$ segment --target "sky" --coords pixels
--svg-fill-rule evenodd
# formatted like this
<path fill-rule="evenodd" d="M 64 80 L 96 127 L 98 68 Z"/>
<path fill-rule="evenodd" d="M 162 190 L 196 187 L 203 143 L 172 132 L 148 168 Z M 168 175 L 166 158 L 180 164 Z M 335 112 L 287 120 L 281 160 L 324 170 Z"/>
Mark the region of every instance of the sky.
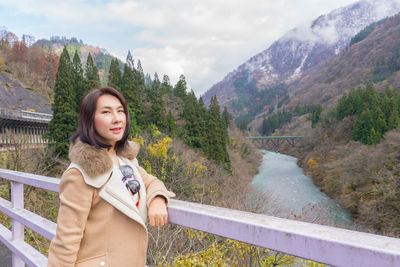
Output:
<path fill-rule="evenodd" d="M 236 0 L 85 0 L 58 1 L 54 0 L 0 0 L 0 24 L 21 38 L 23 34 L 33 35 L 36 40 L 53 36 L 75 37 L 87 44 L 104 48 L 111 54 L 124 61 L 129 49 L 135 60 L 140 59 L 144 72 L 153 76 L 156 71 L 160 78 L 165 74 L 169 75 L 172 85 L 176 83 L 181 74 L 185 75 L 188 86 L 198 96 L 204 93 L 214 84 L 220 81 L 227 74 L 256 54 L 266 49 L 289 30 L 310 22 L 320 15 L 328 13 L 334 9 L 357 2 L 354 0 Z"/>

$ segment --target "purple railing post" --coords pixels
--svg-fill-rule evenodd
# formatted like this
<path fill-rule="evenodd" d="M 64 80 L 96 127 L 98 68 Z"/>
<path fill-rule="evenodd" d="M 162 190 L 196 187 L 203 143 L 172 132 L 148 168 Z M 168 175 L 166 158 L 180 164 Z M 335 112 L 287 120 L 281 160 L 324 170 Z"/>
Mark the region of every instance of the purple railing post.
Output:
<path fill-rule="evenodd" d="M 11 197 L 12 207 L 15 209 L 23 209 L 24 207 L 24 195 L 23 184 L 21 183 L 15 182 L 11 182 Z M 14 219 L 12 219 L 12 240 L 15 241 L 19 241 L 24 242 L 24 225 Z M 12 266 L 15 267 L 24 267 L 25 265 L 21 258 L 14 254 L 12 256 Z"/>

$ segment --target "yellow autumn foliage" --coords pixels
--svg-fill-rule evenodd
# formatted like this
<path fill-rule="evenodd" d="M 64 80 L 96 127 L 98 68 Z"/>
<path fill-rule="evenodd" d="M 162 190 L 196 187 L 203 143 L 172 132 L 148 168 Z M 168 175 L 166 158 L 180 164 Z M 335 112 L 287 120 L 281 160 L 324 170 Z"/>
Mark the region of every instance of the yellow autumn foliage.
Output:
<path fill-rule="evenodd" d="M 310 157 L 310 159 L 308 161 L 308 169 L 310 169 L 310 170 L 314 168 L 318 165 L 317 161 L 312 157 Z"/>
<path fill-rule="evenodd" d="M 152 169 L 151 164 L 149 160 L 144 160 L 142 164 L 143 164 L 143 167 L 146 171 L 147 172 L 150 174 L 152 174 Z"/>
<path fill-rule="evenodd" d="M 190 163 L 189 162 L 189 167 L 193 169 L 194 170 L 194 174 L 196 175 L 200 175 L 206 172 L 208 168 L 200 162 L 196 162 L 198 161 Z"/>
<path fill-rule="evenodd" d="M 166 180 L 167 176 L 166 177 L 167 173 L 166 168 L 168 161 L 167 154 L 173 140 L 169 137 L 164 137 L 164 138 L 157 140 L 157 142 L 153 144 L 148 144 L 147 147 L 150 157 L 154 162 L 158 162 L 159 176 L 160 180 Z M 151 171 L 151 164 L 149 163 L 146 169 L 149 173 L 153 173 Z"/>
<path fill-rule="evenodd" d="M 0 167 L 4 168 L 6 166 L 7 158 L 6 152 L 2 152 L 1 155 L 0 159 L 1 159 L 0 163 Z"/>
<path fill-rule="evenodd" d="M 279 129 L 275 129 L 275 131 L 270 135 L 273 136 L 279 136 L 280 134 Z"/>
<path fill-rule="evenodd" d="M 141 146 L 145 145 L 144 144 L 144 140 L 143 137 L 136 135 L 136 137 L 132 138 L 132 142 L 133 141 L 137 143 Z"/>
<path fill-rule="evenodd" d="M 150 130 L 150 134 L 154 137 L 159 137 L 163 134 L 161 132 L 156 125 L 152 124 L 149 127 Z"/>
<path fill-rule="evenodd" d="M 205 244 L 204 250 L 178 255 L 174 258 L 172 262 L 157 266 L 181 267 L 185 266 L 247 266 L 248 263 L 251 266 L 283 266 L 297 263 L 296 258 L 288 255 L 280 255 L 277 257 L 275 253 L 267 249 L 253 246 L 245 243 L 230 239 L 226 239 L 222 241 L 215 240 L 212 236 L 204 232 L 191 229 L 187 229 L 187 234 L 190 239 L 194 241 L 197 240 Z"/>
<path fill-rule="evenodd" d="M 147 147 L 149 151 L 151 156 L 160 159 L 167 159 L 167 152 L 172 142 L 172 139 L 169 137 L 164 137 L 164 138 L 158 141 L 157 143 L 153 144 L 149 144 Z"/>

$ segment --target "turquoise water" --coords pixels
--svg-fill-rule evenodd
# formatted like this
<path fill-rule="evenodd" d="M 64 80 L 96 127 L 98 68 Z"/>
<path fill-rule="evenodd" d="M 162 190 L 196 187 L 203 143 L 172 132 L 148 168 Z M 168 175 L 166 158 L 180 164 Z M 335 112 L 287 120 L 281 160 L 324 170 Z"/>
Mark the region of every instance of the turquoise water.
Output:
<path fill-rule="evenodd" d="M 333 225 L 341 225 L 347 227 L 353 225 L 349 212 L 337 204 L 314 185 L 309 177 L 305 176 L 303 170 L 296 164 L 297 158 L 290 156 L 265 150 L 261 150 L 263 157 L 263 161 L 260 168 L 260 172 L 253 179 L 251 184 L 256 190 L 263 195 L 262 200 L 262 209 L 265 214 L 286 218 L 301 216 L 302 220 L 312 222 Z"/>

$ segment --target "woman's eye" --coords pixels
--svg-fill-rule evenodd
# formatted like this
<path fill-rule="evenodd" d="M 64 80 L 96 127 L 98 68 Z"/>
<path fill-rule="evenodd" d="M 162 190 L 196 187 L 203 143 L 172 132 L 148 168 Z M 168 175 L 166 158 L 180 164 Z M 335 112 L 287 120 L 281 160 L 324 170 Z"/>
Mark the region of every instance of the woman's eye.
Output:
<path fill-rule="evenodd" d="M 117 112 L 121 112 L 124 113 L 124 110 L 120 110 Z"/>
<path fill-rule="evenodd" d="M 111 113 L 108 111 L 102 111 L 102 114 Z"/>

